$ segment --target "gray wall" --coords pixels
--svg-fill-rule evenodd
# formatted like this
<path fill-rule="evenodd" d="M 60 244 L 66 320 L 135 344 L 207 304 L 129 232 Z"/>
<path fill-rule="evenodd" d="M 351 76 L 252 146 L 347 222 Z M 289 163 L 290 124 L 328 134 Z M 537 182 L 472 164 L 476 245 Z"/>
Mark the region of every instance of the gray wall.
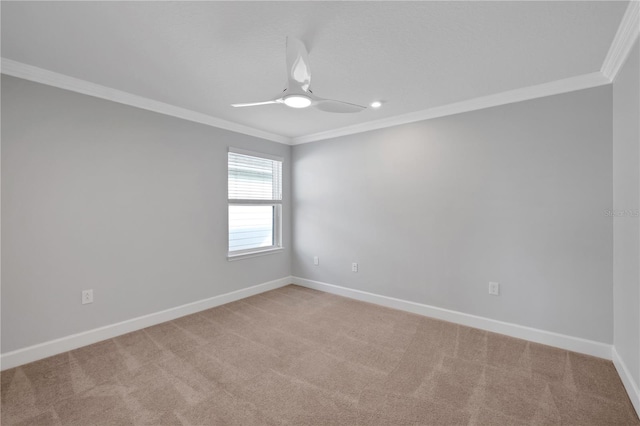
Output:
<path fill-rule="evenodd" d="M 640 132 L 638 118 L 640 114 L 640 58 L 638 41 L 615 81 L 613 87 L 613 142 L 614 178 L 613 205 L 616 213 L 622 215 L 614 217 L 614 341 L 616 350 L 628 368 L 636 384 L 640 384 L 640 235 L 639 218 L 632 215 L 640 208 Z"/>
<path fill-rule="evenodd" d="M 612 91 L 626 92 L 625 70 L 615 85 L 586 90 L 309 144 L 290 147 L 117 104 L 2 75 L 2 353 L 286 276 L 292 272 L 298 276 L 608 343 L 613 341 L 613 220 L 603 213 L 613 206 Z M 228 145 L 285 156 L 284 253 L 232 262 L 226 260 L 226 153 Z M 80 305 L 80 290 L 93 287 L 96 300 L 93 305 Z M 499 281 L 502 294 L 498 297 L 487 295 L 488 281 Z M 293 242 L 289 225 L 292 197 L 295 201 Z M 349 272 L 352 261 L 360 262 L 360 273 Z M 313 266 L 312 256 L 320 255 L 320 266 Z M 617 154 L 616 167 L 626 158 Z M 614 113 L 617 124 L 624 116 Z"/>
<path fill-rule="evenodd" d="M 612 340 L 612 285 L 613 221 L 603 213 L 612 206 L 612 87 L 606 86 L 293 147 L 294 250 L 293 275 L 329 283 L 611 344 Z M 488 281 L 499 281 L 502 293 L 498 297 L 488 295 Z M 350 272 L 351 261 L 360 263 L 359 273 Z M 320 266 L 314 266 L 312 256 L 320 256 Z"/>
<path fill-rule="evenodd" d="M 188 303 L 289 275 L 291 267 L 290 242 L 290 147 L 2 75 L 2 353 L 60 337 Z M 228 145 L 284 156 L 284 238 L 285 252 L 232 262 L 226 260 L 227 222 L 226 154 Z M 81 289 L 94 289 L 95 302 L 91 305 L 80 305 Z"/>

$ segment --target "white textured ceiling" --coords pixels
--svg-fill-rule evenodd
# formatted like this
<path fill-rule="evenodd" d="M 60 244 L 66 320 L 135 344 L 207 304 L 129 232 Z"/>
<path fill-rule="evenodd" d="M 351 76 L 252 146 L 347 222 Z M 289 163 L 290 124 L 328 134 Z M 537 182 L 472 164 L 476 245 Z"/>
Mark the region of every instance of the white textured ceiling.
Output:
<path fill-rule="evenodd" d="M 622 2 L 249 2 L 1 2 L 2 57 L 288 137 L 297 137 L 422 110 L 455 102 L 599 71 L 628 3 Z M 321 96 L 365 105 L 376 99 L 384 102 L 383 108 L 354 114 L 332 114 L 311 109 L 295 110 L 279 104 L 253 108 L 235 109 L 228 104 L 271 99 L 285 88 L 285 38 L 288 34 L 302 39 L 309 49 L 312 74 L 311 90 Z"/>

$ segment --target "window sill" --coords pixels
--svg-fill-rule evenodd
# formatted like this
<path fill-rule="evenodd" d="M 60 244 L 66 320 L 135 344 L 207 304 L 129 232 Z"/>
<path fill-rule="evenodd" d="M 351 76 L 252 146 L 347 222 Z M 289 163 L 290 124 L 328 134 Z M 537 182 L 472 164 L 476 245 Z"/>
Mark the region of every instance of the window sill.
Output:
<path fill-rule="evenodd" d="M 278 253 L 284 251 L 284 247 L 271 247 L 266 249 L 247 252 L 236 254 L 228 254 L 227 259 L 229 261 L 234 261 L 249 258 L 267 255 Z"/>

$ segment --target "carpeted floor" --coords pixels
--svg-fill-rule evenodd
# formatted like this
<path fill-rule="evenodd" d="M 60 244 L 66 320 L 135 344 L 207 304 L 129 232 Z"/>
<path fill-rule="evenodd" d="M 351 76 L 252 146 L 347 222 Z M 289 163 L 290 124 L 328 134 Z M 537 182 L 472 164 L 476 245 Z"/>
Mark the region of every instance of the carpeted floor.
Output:
<path fill-rule="evenodd" d="M 554 425 L 640 425 L 612 362 L 360 302 L 295 286 L 289 286 L 3 372 L 1 376 L 2 425 L 75 425 L 166 424 L 177 425 L 377 425 Z"/>

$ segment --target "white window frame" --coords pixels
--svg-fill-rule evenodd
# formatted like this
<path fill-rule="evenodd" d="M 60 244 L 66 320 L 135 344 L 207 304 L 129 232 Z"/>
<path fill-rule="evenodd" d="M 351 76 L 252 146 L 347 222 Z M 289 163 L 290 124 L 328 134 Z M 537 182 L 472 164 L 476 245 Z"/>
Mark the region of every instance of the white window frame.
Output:
<path fill-rule="evenodd" d="M 281 252 L 284 248 L 282 244 L 282 194 L 280 194 L 280 200 L 262 200 L 240 199 L 229 199 L 227 196 L 227 207 L 226 212 L 227 216 L 227 258 L 230 261 Z M 236 205 L 240 206 L 247 205 L 262 205 L 273 206 L 274 210 L 273 222 L 273 240 L 274 244 L 270 246 L 240 250 L 229 251 L 229 206 Z M 278 161 L 282 163 L 282 170 L 284 170 L 284 158 L 278 156 L 230 147 L 227 152 Z M 229 186 L 229 158 L 227 154 L 227 195 Z M 282 190 L 283 173 L 280 174 L 280 190 Z"/>

